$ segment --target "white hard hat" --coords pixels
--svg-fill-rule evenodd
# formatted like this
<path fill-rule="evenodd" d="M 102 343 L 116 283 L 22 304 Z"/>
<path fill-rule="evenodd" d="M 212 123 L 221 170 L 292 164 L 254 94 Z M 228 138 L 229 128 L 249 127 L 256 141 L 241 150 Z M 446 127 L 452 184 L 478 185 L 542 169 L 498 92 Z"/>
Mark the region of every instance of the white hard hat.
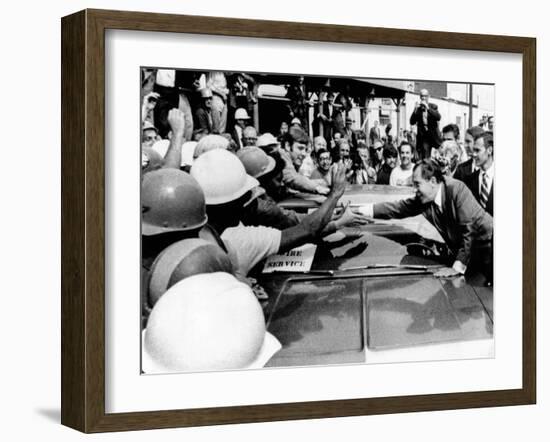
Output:
<path fill-rule="evenodd" d="M 259 147 L 264 147 L 276 144 L 279 144 L 279 141 L 270 133 L 263 133 L 258 139 L 256 145 Z"/>
<path fill-rule="evenodd" d="M 197 141 L 188 141 L 183 143 L 181 151 L 181 166 L 190 165 L 192 165 L 194 156 L 195 149 L 197 145 Z"/>
<path fill-rule="evenodd" d="M 162 139 L 157 141 L 153 144 L 151 148 L 155 151 L 163 158 L 164 158 L 168 150 L 170 141 L 167 139 Z"/>
<path fill-rule="evenodd" d="M 144 336 L 144 351 L 157 365 L 169 371 L 196 371 L 246 368 L 257 358 L 262 348 L 266 331 L 263 311 L 251 288 L 228 273 L 219 272 L 190 276 L 171 287 L 156 303 L 149 317 Z"/>
<path fill-rule="evenodd" d="M 296 117 L 291 120 L 291 125 L 296 124 L 301 125 L 301 123 L 300 119 L 299 119 Z"/>
<path fill-rule="evenodd" d="M 196 147 L 194 151 L 193 158 L 197 158 L 203 154 L 211 150 L 216 149 L 227 149 L 229 146 L 229 140 L 223 136 L 214 134 L 210 134 L 205 136 L 201 138 Z"/>
<path fill-rule="evenodd" d="M 191 174 L 197 181 L 204 191 L 206 204 L 211 205 L 223 204 L 237 199 L 246 193 L 259 185 L 258 181 L 247 174 L 243 165 L 239 159 L 232 153 L 226 150 L 220 149 L 215 149 L 207 152 L 195 159 L 191 170 Z"/>
<path fill-rule="evenodd" d="M 260 148 L 253 146 L 249 146 L 241 149 L 236 152 L 237 156 L 243 164 L 247 173 L 254 178 L 258 178 L 265 175 L 273 170 L 276 166 L 276 162 L 274 158 L 268 155 Z"/>
<path fill-rule="evenodd" d="M 238 108 L 235 113 L 234 119 L 236 120 L 243 119 L 250 119 L 250 118 L 247 112 L 244 108 Z"/>
<path fill-rule="evenodd" d="M 214 95 L 212 95 L 212 91 L 208 88 L 202 88 L 200 91 L 202 99 L 203 98 L 210 98 Z"/>

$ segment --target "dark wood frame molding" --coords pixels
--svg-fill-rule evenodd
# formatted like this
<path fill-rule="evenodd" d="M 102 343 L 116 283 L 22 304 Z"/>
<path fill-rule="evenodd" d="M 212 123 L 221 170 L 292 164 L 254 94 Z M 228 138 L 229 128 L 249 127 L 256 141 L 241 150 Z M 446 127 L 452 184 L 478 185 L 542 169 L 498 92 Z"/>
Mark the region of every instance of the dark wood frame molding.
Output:
<path fill-rule="evenodd" d="M 536 40 L 532 38 L 302 23 L 100 10 L 86 10 L 62 18 L 62 338 L 62 423 L 84 432 L 96 432 L 333 417 L 528 404 L 536 402 Z M 157 31 L 383 45 L 519 53 L 523 58 L 523 156 L 531 160 L 523 162 L 523 384 L 521 389 L 312 402 L 113 414 L 105 414 L 105 343 L 104 256 L 105 236 L 104 103 L 105 29 Z"/>

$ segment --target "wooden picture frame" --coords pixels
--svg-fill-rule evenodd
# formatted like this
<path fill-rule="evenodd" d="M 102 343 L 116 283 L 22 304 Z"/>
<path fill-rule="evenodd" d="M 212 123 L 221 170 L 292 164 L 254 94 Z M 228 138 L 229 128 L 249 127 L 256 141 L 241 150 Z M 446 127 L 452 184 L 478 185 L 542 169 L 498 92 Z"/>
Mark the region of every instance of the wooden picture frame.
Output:
<path fill-rule="evenodd" d="M 62 18 L 62 401 L 61 420 L 63 424 L 84 432 L 97 432 L 317 418 L 528 404 L 535 403 L 536 395 L 536 40 L 532 38 L 315 24 L 99 10 L 87 10 Z M 105 412 L 105 198 L 105 33 L 107 29 L 203 34 L 281 39 L 500 52 L 521 54 L 523 69 L 523 156 L 531 159 L 523 162 L 523 359 L 523 381 L 520 389 L 505 390 L 275 404 L 109 414 Z"/>

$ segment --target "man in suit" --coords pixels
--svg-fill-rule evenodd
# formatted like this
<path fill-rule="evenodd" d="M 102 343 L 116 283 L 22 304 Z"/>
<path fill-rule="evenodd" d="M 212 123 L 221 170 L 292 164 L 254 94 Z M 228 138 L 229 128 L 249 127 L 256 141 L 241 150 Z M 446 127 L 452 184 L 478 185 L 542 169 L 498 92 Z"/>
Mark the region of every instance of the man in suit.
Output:
<path fill-rule="evenodd" d="M 355 133 L 353 129 L 352 128 L 353 123 L 353 119 L 349 117 L 347 117 L 345 121 L 346 121 L 345 126 L 343 134 L 342 132 L 343 137 L 347 139 L 350 145 L 353 149 L 357 149 L 357 138 Z"/>
<path fill-rule="evenodd" d="M 245 128 L 249 124 L 250 118 L 247 112 L 244 108 L 239 108 L 235 111 L 234 118 L 235 124 L 232 132 L 231 133 L 232 138 L 240 149 L 244 147 L 243 142 L 243 133 Z"/>
<path fill-rule="evenodd" d="M 441 135 L 439 127 L 439 122 L 441 118 L 437 105 L 429 102 L 429 94 L 426 89 L 422 89 L 420 93 L 420 102 L 417 103 L 413 112 L 410 118 L 410 125 L 417 125 L 417 142 L 416 147 L 418 155 L 421 159 L 430 157 L 432 147 L 438 148 L 441 141 Z"/>
<path fill-rule="evenodd" d="M 478 170 L 472 174 L 466 179 L 466 183 L 474 196 L 481 206 L 492 216 L 493 212 L 494 166 L 494 161 L 493 157 L 494 151 L 494 144 L 492 134 L 486 132 L 476 137 L 472 151 L 472 157 Z"/>
<path fill-rule="evenodd" d="M 379 123 L 376 119 L 374 122 L 374 126 L 370 129 L 369 134 L 369 142 L 371 147 L 373 147 L 375 142 L 377 141 L 381 141 L 381 136 L 380 132 Z"/>
<path fill-rule="evenodd" d="M 315 135 L 321 135 L 327 140 L 332 140 L 336 131 L 342 134 L 345 130 L 345 127 L 341 110 L 341 106 L 334 103 L 334 94 L 330 91 L 327 95 L 327 101 L 322 103 L 316 118 L 315 118 L 313 126 Z M 323 129 L 321 133 L 319 129 L 319 123 L 322 123 Z"/>
<path fill-rule="evenodd" d="M 360 212 L 368 217 L 387 219 L 412 217 L 421 214 L 436 228 L 446 243 L 451 252 L 452 267 L 442 268 L 433 275 L 437 277 L 448 277 L 464 274 L 468 270 L 479 270 L 483 272 L 489 281 L 492 281 L 492 251 L 493 219 L 478 203 L 466 185 L 459 181 L 449 177 L 444 177 L 435 162 L 431 160 L 424 160 L 416 164 L 413 170 L 413 185 L 416 191 L 415 197 L 395 202 L 371 204 L 362 207 Z"/>
<path fill-rule="evenodd" d="M 474 143 L 475 138 L 484 133 L 484 131 L 481 127 L 477 126 L 473 126 L 468 129 L 465 134 L 464 143 L 464 147 L 466 154 L 469 158 L 464 162 L 459 164 L 456 171 L 455 170 L 454 178 L 466 182 L 468 177 L 477 170 L 477 168 L 472 157 L 472 151 Z"/>
<path fill-rule="evenodd" d="M 195 114 L 196 122 L 195 127 L 195 131 L 200 131 L 205 134 L 209 134 L 213 132 L 213 123 L 211 111 L 212 103 L 212 93 L 209 89 L 205 88 L 200 90 L 202 101 L 201 106 L 196 110 Z"/>

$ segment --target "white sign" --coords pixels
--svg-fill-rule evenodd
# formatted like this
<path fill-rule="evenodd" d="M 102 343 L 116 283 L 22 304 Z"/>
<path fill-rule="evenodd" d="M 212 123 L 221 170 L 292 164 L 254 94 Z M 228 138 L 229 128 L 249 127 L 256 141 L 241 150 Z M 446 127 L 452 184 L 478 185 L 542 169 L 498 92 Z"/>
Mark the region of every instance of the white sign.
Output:
<path fill-rule="evenodd" d="M 295 248 L 283 254 L 279 254 L 273 255 L 267 258 L 263 271 L 263 273 L 284 272 L 308 272 L 311 268 L 317 246 L 313 244 L 306 244 L 300 247 Z"/>

